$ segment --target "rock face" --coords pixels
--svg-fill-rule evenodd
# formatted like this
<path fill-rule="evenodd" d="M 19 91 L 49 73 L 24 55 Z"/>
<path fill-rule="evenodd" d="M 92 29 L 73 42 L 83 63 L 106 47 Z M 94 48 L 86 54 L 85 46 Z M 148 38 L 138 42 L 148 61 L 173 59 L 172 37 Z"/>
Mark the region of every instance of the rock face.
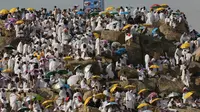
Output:
<path fill-rule="evenodd" d="M 125 67 L 127 68 L 122 68 L 118 73 L 118 77 L 122 75 L 122 76 L 126 76 L 128 78 L 138 78 L 138 74 L 136 70 L 137 69 L 131 68 Z"/>
<path fill-rule="evenodd" d="M 165 39 L 161 39 L 154 38 L 150 36 L 144 35 L 138 35 L 136 36 L 135 36 L 133 41 L 128 45 L 126 45 L 127 52 L 129 57 L 133 57 L 131 58 L 129 58 L 129 62 L 134 63 L 134 65 L 136 65 L 140 63 L 144 63 L 144 55 L 147 53 L 151 56 L 159 57 L 160 53 L 162 55 L 165 51 L 168 55 L 169 56 L 173 56 L 176 48 L 174 44 L 173 46 L 173 43 Z"/>
<path fill-rule="evenodd" d="M 164 34 L 166 39 L 169 40 L 175 41 L 179 41 L 181 36 L 184 32 L 188 33 L 189 31 L 189 29 L 187 24 L 184 20 L 180 23 L 176 22 L 177 26 L 175 29 L 174 29 L 168 25 L 166 24 L 162 21 L 159 22 L 158 25 L 159 23 L 159 28 L 160 32 Z"/>
<path fill-rule="evenodd" d="M 101 31 L 101 39 L 105 39 L 106 40 L 120 42 L 118 43 L 124 44 L 125 42 L 125 33 L 123 32 L 118 31 L 114 31 L 104 30 L 105 31 Z"/>

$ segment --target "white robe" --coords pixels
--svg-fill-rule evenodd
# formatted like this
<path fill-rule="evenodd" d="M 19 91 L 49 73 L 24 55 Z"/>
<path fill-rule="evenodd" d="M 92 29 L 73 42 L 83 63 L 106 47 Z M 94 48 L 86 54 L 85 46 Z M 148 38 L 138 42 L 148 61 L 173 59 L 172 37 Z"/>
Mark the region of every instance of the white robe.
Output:
<path fill-rule="evenodd" d="M 127 93 L 126 91 L 126 97 L 125 98 L 126 104 L 126 108 L 133 109 L 134 109 L 136 101 L 135 103 L 135 95 L 132 93 L 128 91 Z"/>
<path fill-rule="evenodd" d="M 109 79 L 113 79 L 114 78 L 114 74 L 112 70 L 112 63 L 110 63 L 106 68 L 106 72 L 108 73 L 107 76 Z"/>
<path fill-rule="evenodd" d="M 149 12 L 147 15 L 146 25 L 147 24 L 153 24 L 154 20 L 154 16 L 152 12 Z"/>
<path fill-rule="evenodd" d="M 20 42 L 17 47 L 17 51 L 20 53 L 23 53 L 23 46 L 22 42 Z"/>
<path fill-rule="evenodd" d="M 145 67 L 148 71 L 149 69 L 149 67 L 150 57 L 147 53 L 145 56 Z"/>
<path fill-rule="evenodd" d="M 97 55 L 101 55 L 100 44 L 100 39 L 98 38 L 97 37 L 95 46 L 96 54 Z"/>

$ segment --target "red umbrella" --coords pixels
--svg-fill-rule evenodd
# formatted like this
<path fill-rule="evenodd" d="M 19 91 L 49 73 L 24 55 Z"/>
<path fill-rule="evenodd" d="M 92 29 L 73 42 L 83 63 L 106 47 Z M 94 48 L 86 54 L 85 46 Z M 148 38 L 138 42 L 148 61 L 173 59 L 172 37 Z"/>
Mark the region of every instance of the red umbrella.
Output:
<path fill-rule="evenodd" d="M 161 6 L 158 4 L 154 4 L 149 8 L 157 8 Z"/>

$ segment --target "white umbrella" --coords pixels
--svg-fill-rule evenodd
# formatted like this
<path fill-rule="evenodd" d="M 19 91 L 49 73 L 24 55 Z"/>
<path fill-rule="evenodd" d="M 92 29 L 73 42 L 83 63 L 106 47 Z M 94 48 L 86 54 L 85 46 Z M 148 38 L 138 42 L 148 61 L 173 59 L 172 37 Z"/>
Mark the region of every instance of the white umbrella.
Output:
<path fill-rule="evenodd" d="M 89 72 L 92 66 L 92 64 L 87 65 L 84 69 L 84 71 L 85 73 Z"/>
<path fill-rule="evenodd" d="M 110 45 L 113 47 L 117 47 L 122 45 L 118 42 L 114 42 Z"/>
<path fill-rule="evenodd" d="M 71 86 L 76 85 L 78 84 L 76 83 L 80 80 L 80 76 L 78 75 L 73 75 L 72 77 L 71 75 L 67 81 L 67 84 Z"/>
<path fill-rule="evenodd" d="M 167 96 L 167 98 L 171 98 L 174 97 L 179 96 L 179 93 L 173 92 L 171 93 Z"/>

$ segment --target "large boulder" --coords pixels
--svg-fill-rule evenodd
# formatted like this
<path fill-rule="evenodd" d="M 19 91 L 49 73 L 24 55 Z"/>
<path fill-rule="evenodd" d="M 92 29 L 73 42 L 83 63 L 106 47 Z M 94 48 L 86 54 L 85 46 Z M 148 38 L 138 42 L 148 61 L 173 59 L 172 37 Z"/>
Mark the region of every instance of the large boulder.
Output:
<path fill-rule="evenodd" d="M 123 68 L 118 72 L 118 77 L 122 76 L 126 76 L 128 78 L 138 78 L 138 74 L 136 69 L 127 67 Z"/>
<path fill-rule="evenodd" d="M 101 30 L 101 39 L 105 39 L 106 40 L 118 42 L 122 44 L 125 44 L 125 33 L 124 32 L 116 31 L 103 30 L 102 32 Z"/>
<path fill-rule="evenodd" d="M 160 32 L 164 34 L 166 39 L 168 40 L 179 41 L 181 36 L 184 32 L 188 33 L 189 31 L 188 25 L 186 21 L 183 20 L 181 23 L 177 22 L 176 21 L 177 27 L 175 29 L 166 24 L 162 21 L 161 21 L 158 23 Z"/>

